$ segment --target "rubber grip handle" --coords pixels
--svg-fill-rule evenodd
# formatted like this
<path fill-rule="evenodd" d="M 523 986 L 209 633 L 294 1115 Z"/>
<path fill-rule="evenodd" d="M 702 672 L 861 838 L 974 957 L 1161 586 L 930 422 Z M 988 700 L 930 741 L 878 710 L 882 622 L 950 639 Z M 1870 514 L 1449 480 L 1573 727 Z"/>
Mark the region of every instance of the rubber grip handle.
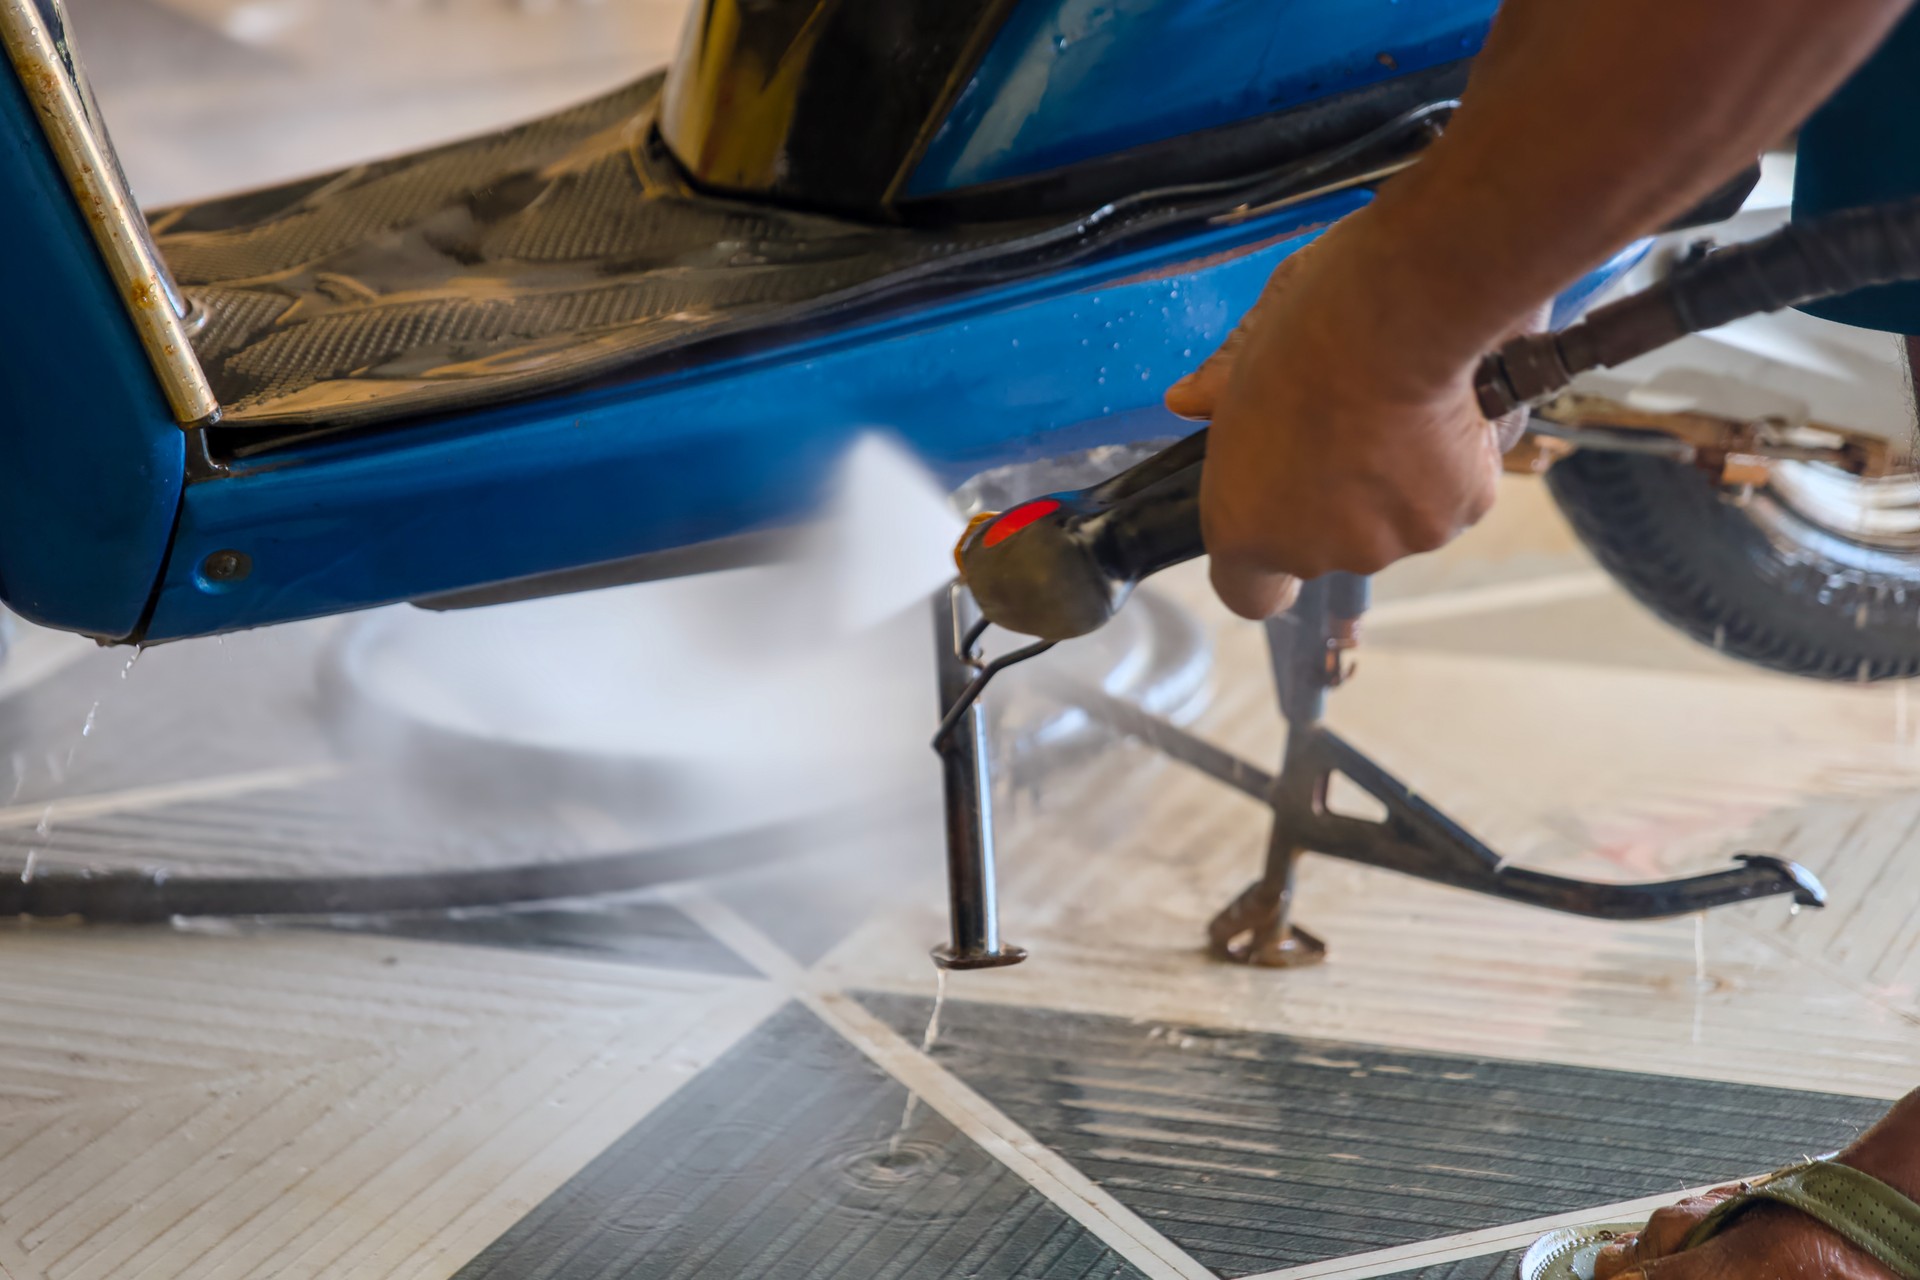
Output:
<path fill-rule="evenodd" d="M 1109 621 L 1144 577 L 1205 554 L 1199 515 L 1200 482 L 1208 433 L 1203 429 L 1099 484 L 1081 490 L 1058 492 L 1029 500 L 972 529 L 957 552 L 962 574 L 985 618 L 1009 630 L 1057 642 L 1090 633 Z"/>

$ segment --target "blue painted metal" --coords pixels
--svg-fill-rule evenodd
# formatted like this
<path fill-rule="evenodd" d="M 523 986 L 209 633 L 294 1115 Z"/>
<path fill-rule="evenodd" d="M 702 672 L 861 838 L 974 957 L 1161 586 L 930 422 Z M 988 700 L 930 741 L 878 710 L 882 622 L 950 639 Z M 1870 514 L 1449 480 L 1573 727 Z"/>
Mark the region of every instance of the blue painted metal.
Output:
<path fill-rule="evenodd" d="M 15 77 L 0 56 L 0 170 L 7 178 L 0 204 L 0 243 L 6 254 L 7 308 L 0 315 L 0 597 L 14 610 L 35 622 L 112 639 L 134 632 L 160 570 L 182 487 L 185 445 L 92 238 Z"/>
<path fill-rule="evenodd" d="M 1163 388 L 1206 356 L 1251 304 L 1274 266 L 1328 222 L 1364 204 L 1362 193 L 1340 193 L 1285 212 L 769 352 L 628 386 L 584 392 L 413 428 L 330 441 L 190 486 L 148 637 L 160 640 L 320 615 L 697 543 L 799 520 L 815 507 L 842 452 L 864 429 L 883 428 L 903 437 L 951 484 L 983 469 L 1101 443 L 1171 437 L 1193 429 L 1159 407 Z M 210 582 L 198 570 L 210 553 L 232 549 L 251 556 L 253 573 L 239 582 Z"/>
<path fill-rule="evenodd" d="M 1912 8 L 1875 53 L 1803 126 L 1799 135 L 1792 216 L 1803 219 L 1846 208 L 1903 199 L 1920 192 L 1920 131 L 1913 126 L 1920 109 L 1920 7 Z M 1920 334 L 1920 283 L 1905 283 L 1862 290 L 1801 308 L 1808 313 L 1847 324 L 1902 334 Z"/>
<path fill-rule="evenodd" d="M 816 504 L 842 451 L 863 429 L 886 428 L 906 439 L 949 482 L 993 466 L 1101 442 L 1166 437 L 1192 430 L 1158 407 L 1163 387 L 1207 355 L 1254 299 L 1272 267 L 1325 223 L 1361 205 L 1364 196 L 1343 193 L 1279 215 L 1007 287 L 774 352 L 624 387 L 497 409 L 443 423 L 325 442 L 263 466 L 191 485 L 148 636 L 160 640 L 323 614 L 694 543 L 799 520 Z M 227 548 L 249 554 L 254 570 L 238 584 L 209 583 L 197 571 L 207 555 Z"/>
<path fill-rule="evenodd" d="M 1598 297 L 1642 260 L 1654 243 L 1650 237 L 1632 243 L 1570 286 L 1554 300 L 1547 327 L 1553 331 L 1561 330 L 1579 320 Z"/>
<path fill-rule="evenodd" d="M 907 195 L 921 196 L 1066 166 L 1092 157 L 1272 112 L 1471 55 L 1482 43 L 1497 0 L 1020 0 L 935 135 L 908 183 Z"/>

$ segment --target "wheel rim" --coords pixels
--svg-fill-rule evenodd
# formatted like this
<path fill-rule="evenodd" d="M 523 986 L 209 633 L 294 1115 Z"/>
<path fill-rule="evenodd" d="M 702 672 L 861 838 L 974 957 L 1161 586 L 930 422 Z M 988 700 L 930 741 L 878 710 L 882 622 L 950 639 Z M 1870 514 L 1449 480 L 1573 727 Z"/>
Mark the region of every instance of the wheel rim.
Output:
<path fill-rule="evenodd" d="M 1894 551 L 1920 551 L 1920 474 L 1906 471 L 1887 477 L 1863 478 L 1821 463 L 1778 462 L 1770 470 L 1768 489 L 1794 514 L 1827 533 L 1864 546 Z"/>

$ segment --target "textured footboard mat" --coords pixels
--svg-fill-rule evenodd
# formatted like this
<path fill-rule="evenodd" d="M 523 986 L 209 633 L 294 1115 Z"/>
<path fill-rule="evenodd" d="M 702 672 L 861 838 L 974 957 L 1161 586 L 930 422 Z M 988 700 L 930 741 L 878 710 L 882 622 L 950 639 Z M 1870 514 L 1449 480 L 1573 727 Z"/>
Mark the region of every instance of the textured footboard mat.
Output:
<path fill-rule="evenodd" d="M 1177 1026 L 1050 1010 L 948 1002 L 934 1059 L 1206 1266 L 1223 1276 L 1242 1276 L 1376 1252 L 1728 1180 L 1841 1146 L 1884 1111 L 1884 1103 L 1860 1098 L 1550 1064 L 1425 1054 L 1253 1032 Z M 926 1000 L 865 994 L 861 999 L 904 1035 L 917 1036 L 927 1020 Z M 1451 1264 L 1423 1273 L 1428 1280 L 1477 1278 L 1472 1264 Z"/>
<path fill-rule="evenodd" d="M 950 232 L 869 225 L 719 199 L 691 192 L 652 141 L 653 110 L 661 80 L 655 75 L 588 103 L 503 132 L 272 189 L 156 212 L 151 220 L 161 252 L 197 311 L 194 343 L 230 424 L 358 422 L 543 390 L 693 341 L 777 321 L 904 282 L 1035 230 L 1030 221 Z"/>

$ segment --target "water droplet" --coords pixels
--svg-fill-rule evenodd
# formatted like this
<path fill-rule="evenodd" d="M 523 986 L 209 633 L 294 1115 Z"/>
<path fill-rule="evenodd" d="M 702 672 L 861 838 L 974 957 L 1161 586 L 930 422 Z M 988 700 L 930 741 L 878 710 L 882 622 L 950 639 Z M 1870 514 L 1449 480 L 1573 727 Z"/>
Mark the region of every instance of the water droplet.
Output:
<path fill-rule="evenodd" d="M 80 733 L 83 738 L 89 736 L 95 724 L 101 701 L 96 700 L 92 705 L 87 714 Z"/>
<path fill-rule="evenodd" d="M 123 680 L 127 678 L 144 651 L 141 647 L 136 646 L 124 665 L 120 674 Z"/>
<path fill-rule="evenodd" d="M 1710 985 L 1707 973 L 1705 938 L 1705 912 L 1695 914 L 1694 920 L 1694 939 L 1695 983 L 1697 988 L 1704 990 Z"/>
<path fill-rule="evenodd" d="M 1052 43 L 1053 47 L 1056 52 L 1062 52 L 1067 48 L 1070 42 L 1064 34 L 1056 34 L 1053 38 Z"/>
<path fill-rule="evenodd" d="M 33 881 L 38 852 L 34 849 L 29 849 L 21 870 L 20 879 L 23 884 L 29 883 Z"/>
<path fill-rule="evenodd" d="M 1192 354 L 1192 348 L 1183 348 L 1181 352 L 1182 358 L 1191 358 Z"/>
<path fill-rule="evenodd" d="M 1789 903 L 1789 917 L 1797 917 L 1801 912 L 1801 906 L 1799 902 L 1795 901 Z"/>

